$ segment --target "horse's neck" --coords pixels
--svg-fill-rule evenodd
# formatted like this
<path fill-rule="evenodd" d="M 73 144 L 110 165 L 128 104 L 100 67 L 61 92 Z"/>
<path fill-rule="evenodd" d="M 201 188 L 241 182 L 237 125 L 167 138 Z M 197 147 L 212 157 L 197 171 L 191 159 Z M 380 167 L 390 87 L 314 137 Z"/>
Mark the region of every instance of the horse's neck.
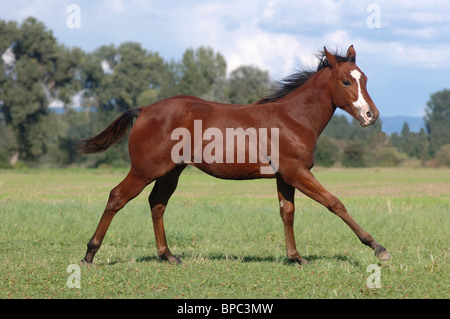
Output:
<path fill-rule="evenodd" d="M 316 137 L 317 138 L 329 122 L 334 113 L 335 109 L 332 102 L 331 95 L 327 85 L 330 74 L 329 72 L 319 72 L 313 76 L 313 77 L 283 100 L 279 101 L 287 114 L 305 127 L 309 128 Z"/>

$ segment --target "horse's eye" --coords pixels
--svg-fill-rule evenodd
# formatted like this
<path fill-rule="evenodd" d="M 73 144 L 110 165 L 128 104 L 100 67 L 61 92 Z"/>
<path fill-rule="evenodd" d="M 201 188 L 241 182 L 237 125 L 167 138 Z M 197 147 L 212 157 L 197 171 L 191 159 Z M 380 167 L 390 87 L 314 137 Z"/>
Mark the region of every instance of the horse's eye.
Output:
<path fill-rule="evenodd" d="M 345 80 L 341 82 L 346 86 L 350 86 L 351 84 L 351 82 L 347 80 Z"/>

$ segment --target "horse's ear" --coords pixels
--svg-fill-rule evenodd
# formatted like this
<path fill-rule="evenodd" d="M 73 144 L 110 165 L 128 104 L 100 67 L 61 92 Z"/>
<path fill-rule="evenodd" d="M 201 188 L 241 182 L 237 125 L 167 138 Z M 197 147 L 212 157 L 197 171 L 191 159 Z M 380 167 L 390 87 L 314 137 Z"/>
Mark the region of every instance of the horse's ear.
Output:
<path fill-rule="evenodd" d="M 324 52 L 327 59 L 329 63 L 329 65 L 332 69 L 334 63 L 338 62 L 337 61 L 336 57 L 325 48 L 327 47 L 324 47 Z"/>
<path fill-rule="evenodd" d="M 348 49 L 347 52 L 347 59 L 351 62 L 355 62 L 356 60 L 356 53 L 354 48 L 352 44 Z"/>

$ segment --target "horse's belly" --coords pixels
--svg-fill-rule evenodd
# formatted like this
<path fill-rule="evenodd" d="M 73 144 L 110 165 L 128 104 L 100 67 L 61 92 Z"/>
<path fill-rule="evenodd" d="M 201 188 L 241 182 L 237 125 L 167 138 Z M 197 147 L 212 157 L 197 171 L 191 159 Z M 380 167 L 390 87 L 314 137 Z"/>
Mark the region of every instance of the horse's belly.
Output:
<path fill-rule="evenodd" d="M 189 163 L 206 173 L 212 176 L 223 179 L 240 180 L 254 179 L 267 178 L 271 178 L 275 177 L 275 173 L 273 169 L 269 164 L 255 163 Z"/>

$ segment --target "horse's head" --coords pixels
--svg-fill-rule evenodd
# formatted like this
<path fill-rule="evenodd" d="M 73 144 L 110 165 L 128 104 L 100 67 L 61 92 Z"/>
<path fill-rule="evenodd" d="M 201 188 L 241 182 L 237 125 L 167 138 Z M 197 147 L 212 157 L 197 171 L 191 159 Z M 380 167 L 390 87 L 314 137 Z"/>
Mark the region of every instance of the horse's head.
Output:
<path fill-rule="evenodd" d="M 364 127 L 373 124 L 379 116 L 379 112 L 372 100 L 366 89 L 367 77 L 359 68 L 355 63 L 356 53 L 352 44 L 347 51 L 347 56 L 343 59 L 335 56 L 324 48 L 324 53 L 332 71 L 332 75 L 331 94 L 334 105 L 346 111 Z"/>

